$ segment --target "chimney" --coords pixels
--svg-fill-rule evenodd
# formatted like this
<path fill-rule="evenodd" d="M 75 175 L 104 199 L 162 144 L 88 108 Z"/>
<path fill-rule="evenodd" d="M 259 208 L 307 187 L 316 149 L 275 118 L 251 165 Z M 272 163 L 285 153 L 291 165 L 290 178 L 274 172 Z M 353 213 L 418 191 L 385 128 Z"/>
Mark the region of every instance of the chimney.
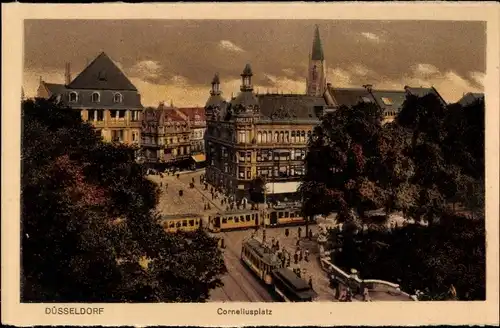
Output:
<path fill-rule="evenodd" d="M 65 72 L 65 84 L 68 85 L 71 83 L 71 78 L 70 63 L 66 63 Z"/>

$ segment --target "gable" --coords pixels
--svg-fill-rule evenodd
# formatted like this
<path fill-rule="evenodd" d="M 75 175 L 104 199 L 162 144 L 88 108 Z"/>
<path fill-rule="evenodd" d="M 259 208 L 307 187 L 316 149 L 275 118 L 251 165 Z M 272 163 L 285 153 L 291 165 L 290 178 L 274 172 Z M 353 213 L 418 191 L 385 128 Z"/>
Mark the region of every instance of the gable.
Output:
<path fill-rule="evenodd" d="M 107 55 L 103 52 L 91 62 L 68 86 L 69 89 L 82 89 L 105 90 L 124 90 L 137 91 L 136 88 L 125 75 Z"/>

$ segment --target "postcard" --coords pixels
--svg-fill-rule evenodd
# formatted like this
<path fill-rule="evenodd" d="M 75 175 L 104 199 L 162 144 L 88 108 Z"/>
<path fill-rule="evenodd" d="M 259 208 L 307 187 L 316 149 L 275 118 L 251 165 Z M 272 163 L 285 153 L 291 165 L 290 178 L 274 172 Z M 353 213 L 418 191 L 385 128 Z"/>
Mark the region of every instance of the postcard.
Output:
<path fill-rule="evenodd" d="M 235 326 L 498 324 L 498 195 L 500 6 L 489 3 L 359 3 L 332 4 L 306 3 L 25 5 L 3 5 L 2 118 L 2 322 L 14 325 L 100 325 Z"/>

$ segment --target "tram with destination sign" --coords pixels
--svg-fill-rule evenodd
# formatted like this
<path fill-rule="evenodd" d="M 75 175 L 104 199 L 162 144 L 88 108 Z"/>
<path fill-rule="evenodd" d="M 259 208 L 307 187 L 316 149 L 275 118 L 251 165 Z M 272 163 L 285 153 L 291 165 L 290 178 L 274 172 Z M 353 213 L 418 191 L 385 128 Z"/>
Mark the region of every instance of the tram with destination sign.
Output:
<path fill-rule="evenodd" d="M 283 266 L 276 253 L 257 239 L 251 238 L 243 243 L 241 255 L 241 259 L 248 268 L 255 273 L 258 278 L 266 285 L 270 288 L 285 302 L 308 302 L 317 299 L 317 293 L 308 285 L 306 281 L 298 276 L 291 270 Z"/>
<path fill-rule="evenodd" d="M 233 210 L 208 216 L 208 228 L 211 232 L 215 232 L 235 230 L 252 228 L 256 228 L 260 226 L 273 227 L 297 225 L 301 225 L 306 223 L 303 217 L 300 213 L 300 208 L 298 207 L 277 206 L 265 210 L 266 214 L 264 216 L 263 211 L 255 210 Z M 314 220 L 309 223 L 313 224 Z"/>

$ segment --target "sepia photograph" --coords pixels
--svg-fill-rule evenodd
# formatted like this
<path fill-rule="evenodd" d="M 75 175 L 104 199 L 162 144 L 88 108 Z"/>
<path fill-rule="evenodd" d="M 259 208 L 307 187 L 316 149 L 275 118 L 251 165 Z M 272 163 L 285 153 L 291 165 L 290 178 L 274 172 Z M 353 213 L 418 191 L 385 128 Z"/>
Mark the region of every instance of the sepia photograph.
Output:
<path fill-rule="evenodd" d="M 64 17 L 22 20 L 22 73 L 21 96 L 17 101 L 20 119 L 19 220 L 20 251 L 18 300 L 22 304 L 47 304 L 45 315 L 98 313 L 101 305 L 153 303 L 238 303 L 236 307 L 218 306 L 213 315 L 272 316 L 271 303 L 329 303 L 395 303 L 487 301 L 487 295 L 486 130 L 487 22 L 482 20 L 273 18 L 244 19 L 158 18 L 73 19 Z M 64 302 L 70 307 L 52 306 Z"/>

